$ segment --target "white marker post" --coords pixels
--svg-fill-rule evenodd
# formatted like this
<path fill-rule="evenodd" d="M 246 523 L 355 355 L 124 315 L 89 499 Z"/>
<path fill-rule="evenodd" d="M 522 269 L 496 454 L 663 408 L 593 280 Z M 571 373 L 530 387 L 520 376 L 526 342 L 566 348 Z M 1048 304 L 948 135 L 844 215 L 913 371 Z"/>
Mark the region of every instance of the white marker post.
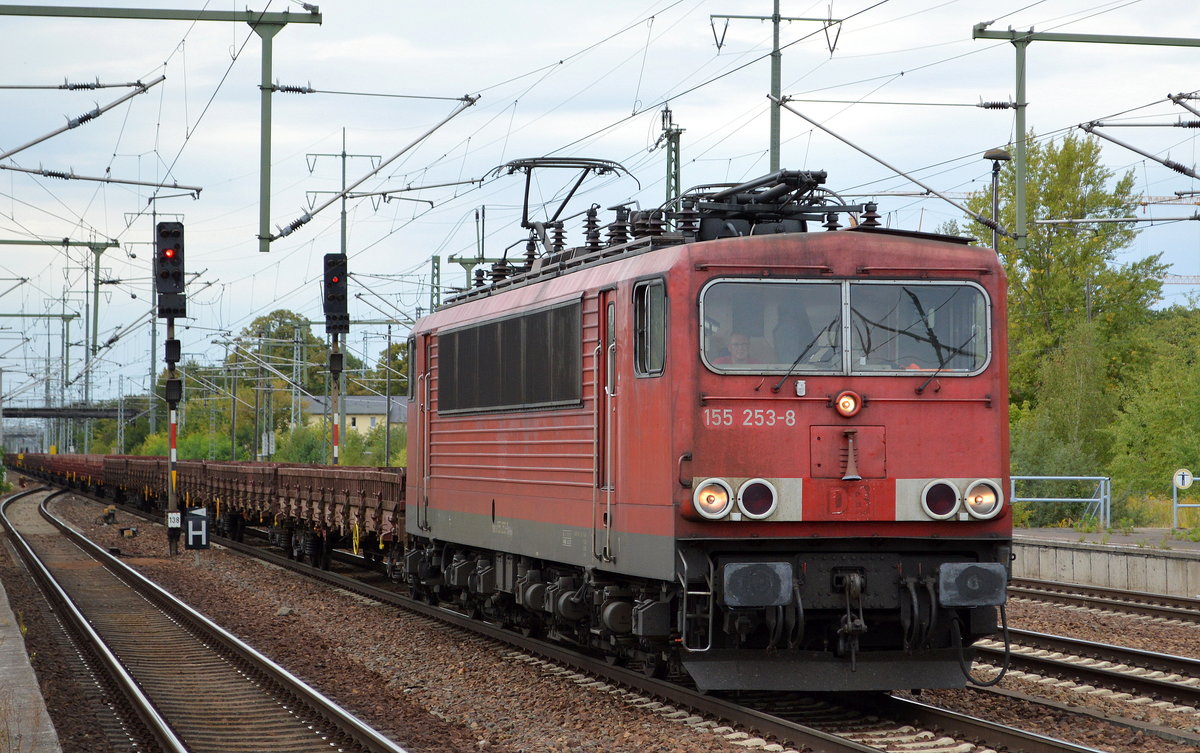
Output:
<path fill-rule="evenodd" d="M 1180 468 L 1175 471 L 1172 476 L 1173 484 L 1173 529 L 1179 529 L 1179 508 L 1183 507 L 1187 507 L 1191 508 L 1200 507 L 1200 504 L 1180 504 L 1178 500 L 1178 491 L 1189 489 L 1195 479 L 1190 469 Z"/>

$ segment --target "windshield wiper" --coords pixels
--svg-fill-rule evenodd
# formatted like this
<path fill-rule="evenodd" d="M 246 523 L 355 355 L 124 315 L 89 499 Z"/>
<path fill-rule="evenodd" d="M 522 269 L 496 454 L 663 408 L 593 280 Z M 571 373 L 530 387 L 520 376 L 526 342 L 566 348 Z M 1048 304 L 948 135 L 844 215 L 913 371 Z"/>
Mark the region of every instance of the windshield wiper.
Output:
<path fill-rule="evenodd" d="M 791 365 L 777 383 L 771 389 L 772 393 L 778 393 L 784 383 L 792 374 L 800 362 L 806 357 L 822 336 L 827 335 L 832 328 L 836 326 L 838 322 L 832 321 L 827 326 L 817 333 Z"/>
<path fill-rule="evenodd" d="M 946 363 L 948 359 L 943 357 L 940 347 L 938 351 L 939 365 L 929 377 L 919 386 L 915 390 L 916 394 L 921 395 L 928 385 L 941 373 L 946 369 Z M 964 349 L 975 337 L 975 332 L 972 332 L 962 344 L 956 347 L 951 348 L 952 351 L 951 358 L 957 355 L 967 355 Z"/>

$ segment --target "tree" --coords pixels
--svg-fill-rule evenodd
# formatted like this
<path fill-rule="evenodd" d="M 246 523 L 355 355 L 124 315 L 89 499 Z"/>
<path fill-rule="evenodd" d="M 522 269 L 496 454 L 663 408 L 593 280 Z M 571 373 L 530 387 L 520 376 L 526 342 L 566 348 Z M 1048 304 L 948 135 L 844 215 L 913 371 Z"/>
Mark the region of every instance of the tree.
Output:
<path fill-rule="evenodd" d="M 1200 454 L 1200 435 L 1196 430 L 1196 416 L 1200 414 L 1200 312 L 1194 308 L 1174 307 L 1157 314 L 1156 319 L 1144 334 L 1142 346 L 1151 359 L 1142 376 L 1128 382 L 1121 397 L 1123 409 L 1110 431 L 1115 452 L 1110 467 L 1115 492 L 1123 498 L 1168 495 L 1171 472 L 1178 467 L 1192 465 Z"/>
<path fill-rule="evenodd" d="M 1061 347 L 1045 360 L 1038 374 L 1037 393 L 1043 397 L 1033 408 L 1023 412 L 1013 429 L 1017 435 L 1012 458 L 1013 472 L 1025 475 L 1094 475 L 1102 473 L 1109 456 L 1110 435 L 1109 426 L 1117 408 L 1115 395 L 1108 387 L 1097 321 L 1083 321 L 1063 337 Z"/>
<path fill-rule="evenodd" d="M 1105 474 L 1111 446 L 1110 425 L 1119 409 L 1115 393 L 1108 384 L 1105 361 L 1097 321 L 1082 321 L 1063 336 L 1060 348 L 1049 355 L 1039 369 L 1036 390 L 1039 399 L 1033 407 L 1013 409 L 1011 466 L 1013 475 L 1058 476 L 1096 476 Z M 1084 513 L 1085 503 L 1073 503 L 1067 506 L 1057 503 L 1052 505 L 1038 504 L 1030 508 L 1032 525 L 1047 525 L 1065 518 L 1076 519 Z M 1055 482 L 1054 490 L 1049 496 L 1089 497 L 1093 494 L 1094 482 Z"/>
<path fill-rule="evenodd" d="M 295 366 L 299 366 L 299 387 L 309 395 L 327 395 L 328 359 L 330 349 L 325 340 L 313 334 L 312 325 L 306 318 L 292 311 L 281 309 L 255 319 L 240 332 L 226 360 L 230 368 L 249 368 L 275 374 L 278 379 L 292 380 Z M 344 368 L 348 371 L 361 370 L 363 365 L 361 360 L 348 353 L 344 356 Z"/>
<path fill-rule="evenodd" d="M 1128 224 L 1032 225 L 1035 219 L 1097 219 L 1130 216 L 1136 208 L 1132 170 L 1113 182 L 1114 174 L 1101 164 L 1099 143 L 1092 137 L 1067 134 L 1060 142 L 1038 142 L 1032 133 L 1028 137 L 1027 214 L 1030 222 L 1025 250 L 1019 250 L 1013 238 L 1000 238 L 999 245 L 1009 284 L 1010 397 L 1014 404 L 1031 408 L 1038 403 L 1038 365 L 1062 347 L 1063 339 L 1081 322 L 1096 322 L 1097 345 L 1105 355 L 1106 372 L 1111 384 L 1119 383 L 1128 364 L 1121 354 L 1128 348 L 1138 328 L 1147 322 L 1161 291 L 1160 279 L 1167 268 L 1158 254 L 1125 266 L 1118 265 L 1116 253 L 1131 243 L 1137 231 Z M 1015 230 L 1015 167 L 1009 162 L 1000 174 L 1000 223 L 1011 232 Z M 991 192 L 982 192 L 968 200 L 969 208 L 988 217 L 991 213 Z M 977 236 L 990 238 L 990 231 L 971 218 L 968 229 Z"/>

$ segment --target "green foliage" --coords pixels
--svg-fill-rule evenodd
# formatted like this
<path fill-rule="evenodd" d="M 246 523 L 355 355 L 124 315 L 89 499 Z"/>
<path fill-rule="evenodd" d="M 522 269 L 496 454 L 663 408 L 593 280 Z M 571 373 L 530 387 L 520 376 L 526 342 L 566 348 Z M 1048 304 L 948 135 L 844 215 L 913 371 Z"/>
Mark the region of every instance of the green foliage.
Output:
<path fill-rule="evenodd" d="M 1035 405 L 1044 398 L 1037 388 L 1041 361 L 1061 347 L 1064 339 L 1083 320 L 1096 323 L 1109 381 L 1120 382 L 1129 360 L 1126 356 L 1139 327 L 1150 319 L 1150 306 L 1160 298 L 1161 276 L 1167 268 L 1157 255 L 1123 267 L 1116 263 L 1116 252 L 1130 244 L 1136 232 L 1132 226 L 1120 223 L 1096 225 L 1034 225 L 1037 219 L 1110 218 L 1132 215 L 1137 206 L 1132 170 L 1114 181 L 1114 174 L 1102 165 L 1099 143 L 1093 137 L 1068 135 L 1060 141 L 1040 142 L 1028 135 L 1027 212 L 1029 223 L 1026 247 L 1022 251 L 1012 238 L 1001 238 L 998 250 L 1004 260 L 1009 287 L 1010 397 L 1018 405 Z M 1000 173 L 1001 224 L 1011 232 L 1015 229 L 1015 164 L 1010 161 Z M 991 213 L 991 192 L 983 192 L 970 198 L 967 207 L 988 217 Z M 990 231 L 971 219 L 967 229 L 978 237 L 990 239 Z"/>
<path fill-rule="evenodd" d="M 405 466 L 407 462 L 407 424 L 395 424 L 391 425 L 390 456 L 384 460 L 385 438 L 385 426 L 381 424 L 377 426 L 367 434 L 364 449 L 364 460 L 367 465 L 394 467 Z"/>
<path fill-rule="evenodd" d="M 1026 528 L 1033 527 L 1032 519 L 1034 508 L 1033 503 L 1025 502 L 1013 503 L 1012 514 L 1013 526 L 1016 528 Z"/>
<path fill-rule="evenodd" d="M 1102 475 L 1109 455 L 1110 437 L 1108 428 L 1116 413 L 1117 403 L 1109 388 L 1105 371 L 1106 359 L 1103 349 L 1100 326 L 1094 321 L 1080 321 L 1062 337 L 1060 348 L 1052 352 L 1042 361 L 1036 380 L 1036 393 L 1043 398 L 1032 407 L 1021 410 L 1013 427 L 1012 467 L 1015 475 Z M 1091 490 L 1079 490 L 1083 494 L 1091 496 Z"/>
<path fill-rule="evenodd" d="M 1191 464 L 1200 454 L 1200 434 L 1195 431 L 1195 417 L 1200 414 L 1200 318 L 1195 311 L 1170 310 L 1159 316 L 1145 336 L 1142 348 L 1150 357 L 1138 378 L 1125 385 L 1122 396 L 1123 409 L 1111 429 L 1114 454 L 1110 469 L 1117 492 L 1123 497 L 1144 497 L 1169 493 L 1171 473 L 1177 468 Z"/>
<path fill-rule="evenodd" d="M 1164 499 L 1152 496 L 1138 496 L 1126 494 L 1114 494 L 1113 505 L 1113 516 L 1119 521 L 1124 521 L 1131 527 L 1168 527 L 1171 523 L 1171 504 L 1169 499 Z"/>
<path fill-rule="evenodd" d="M 318 464 L 329 462 L 329 453 L 319 422 L 318 424 L 296 428 L 280 433 L 277 439 L 276 452 L 273 459 L 280 462 Z"/>
<path fill-rule="evenodd" d="M 161 432 L 148 436 L 128 454 L 147 456 L 164 456 L 168 455 L 169 447 L 169 439 L 166 432 Z"/>

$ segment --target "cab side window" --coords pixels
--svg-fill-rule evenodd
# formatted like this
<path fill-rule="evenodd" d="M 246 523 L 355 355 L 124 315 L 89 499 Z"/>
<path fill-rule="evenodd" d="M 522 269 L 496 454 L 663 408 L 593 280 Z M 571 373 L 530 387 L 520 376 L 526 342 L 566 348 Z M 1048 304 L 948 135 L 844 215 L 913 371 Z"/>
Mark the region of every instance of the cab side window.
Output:
<path fill-rule="evenodd" d="M 636 284 L 634 288 L 634 359 L 635 373 L 639 376 L 657 376 L 663 373 L 665 362 L 666 336 L 666 297 L 664 280 L 653 280 Z"/>

